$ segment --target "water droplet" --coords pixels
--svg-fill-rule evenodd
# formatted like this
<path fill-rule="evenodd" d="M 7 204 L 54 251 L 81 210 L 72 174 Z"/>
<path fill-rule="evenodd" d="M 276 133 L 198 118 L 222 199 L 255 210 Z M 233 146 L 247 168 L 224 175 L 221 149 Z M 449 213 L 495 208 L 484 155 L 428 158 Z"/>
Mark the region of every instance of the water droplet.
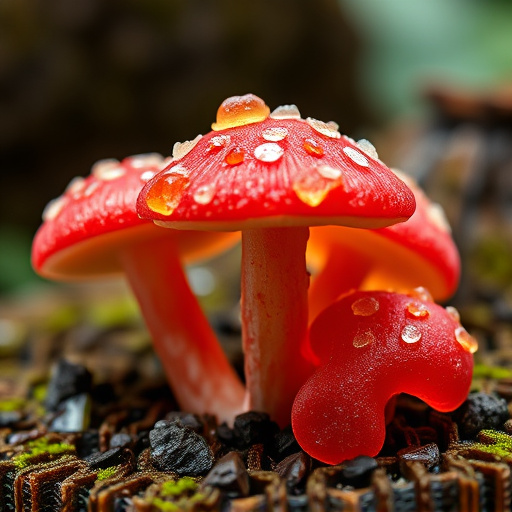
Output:
<path fill-rule="evenodd" d="M 430 316 L 430 312 L 424 304 L 420 304 L 411 302 L 411 303 L 407 304 L 406 309 L 408 315 L 414 318 L 422 319 L 426 319 Z"/>
<path fill-rule="evenodd" d="M 360 139 L 356 144 L 358 148 L 371 158 L 377 160 L 379 157 L 376 149 L 372 143 L 366 139 Z"/>
<path fill-rule="evenodd" d="M 370 316 L 376 313 L 379 309 L 380 305 L 378 300 L 373 297 L 364 297 L 357 300 L 353 303 L 351 307 L 354 315 L 361 316 Z"/>
<path fill-rule="evenodd" d="M 270 110 L 263 100 L 256 96 L 251 94 L 241 96 L 236 96 L 228 98 L 222 103 L 217 112 L 216 122 L 212 124 L 212 129 L 217 131 L 263 121 L 269 116 Z"/>
<path fill-rule="evenodd" d="M 432 203 L 428 205 L 427 212 L 428 219 L 443 232 L 451 233 L 451 228 L 448 221 L 443 208 L 440 204 L 436 203 Z"/>
<path fill-rule="evenodd" d="M 331 166 L 323 165 L 325 166 L 320 166 L 316 168 L 317 172 L 322 176 L 327 179 L 335 180 L 341 177 L 342 173 L 342 171 L 341 170 L 330 167 Z"/>
<path fill-rule="evenodd" d="M 448 306 L 444 309 L 446 309 L 446 311 L 451 318 L 457 322 L 460 323 L 460 316 L 459 312 L 455 307 L 451 306 Z"/>
<path fill-rule="evenodd" d="M 211 138 L 207 149 L 208 152 L 217 152 L 224 147 L 230 142 L 231 138 L 229 135 L 219 135 Z"/>
<path fill-rule="evenodd" d="M 478 350 L 478 344 L 475 338 L 471 336 L 462 326 L 455 329 L 455 336 L 460 345 L 467 351 L 473 354 Z"/>
<path fill-rule="evenodd" d="M 420 340 L 422 335 L 420 330 L 414 325 L 410 324 L 406 324 L 403 328 L 401 333 L 401 337 L 404 342 L 410 344 L 416 343 Z"/>
<path fill-rule="evenodd" d="M 124 169 L 120 166 L 120 162 L 115 159 L 104 159 L 98 161 L 93 165 L 91 170 L 91 174 L 97 178 L 103 180 L 108 180 L 116 178 L 118 173 L 120 172 L 119 176 L 120 175 L 124 174 Z"/>
<path fill-rule="evenodd" d="M 353 342 L 353 346 L 356 348 L 361 348 L 375 342 L 376 340 L 375 336 L 371 330 L 367 330 L 365 331 L 361 331 L 357 333 L 354 337 Z"/>
<path fill-rule="evenodd" d="M 341 134 L 339 133 L 338 128 L 336 124 L 332 122 L 326 123 L 325 122 L 308 117 L 306 121 L 314 130 L 321 134 L 331 138 L 340 138 Z"/>
<path fill-rule="evenodd" d="M 308 154 L 319 157 L 323 156 L 324 152 L 324 150 L 322 146 L 312 138 L 305 138 L 303 144 L 304 148 Z"/>
<path fill-rule="evenodd" d="M 94 175 L 99 179 L 105 181 L 110 181 L 122 177 L 126 172 L 124 168 L 120 166 L 110 168 L 100 168 Z"/>
<path fill-rule="evenodd" d="M 288 135 L 288 130 L 283 127 L 271 127 L 266 129 L 262 132 L 262 136 L 265 140 L 270 141 L 276 142 L 285 139 Z"/>
<path fill-rule="evenodd" d="M 49 202 L 44 209 L 42 214 L 42 218 L 44 222 L 51 221 L 55 219 L 60 213 L 64 207 L 68 200 L 63 196 L 54 199 Z"/>
<path fill-rule="evenodd" d="M 151 186 L 146 196 L 146 202 L 148 207 L 155 212 L 164 215 L 170 215 L 178 206 L 184 191 L 189 186 L 189 177 L 180 172 L 167 172 Z"/>
<path fill-rule="evenodd" d="M 265 143 L 255 148 L 254 152 L 254 156 L 259 160 L 265 162 L 274 162 L 280 159 L 284 153 L 284 151 L 282 147 L 275 143 Z"/>
<path fill-rule="evenodd" d="M 343 152 L 355 163 L 359 165 L 364 167 L 368 167 L 369 163 L 367 159 L 363 154 L 351 147 L 347 146 L 343 148 Z"/>
<path fill-rule="evenodd" d="M 79 176 L 72 179 L 68 185 L 66 189 L 66 193 L 68 193 L 72 195 L 76 195 L 81 193 L 85 187 L 86 185 L 86 180 L 82 177 Z"/>
<path fill-rule="evenodd" d="M 172 155 L 173 159 L 178 160 L 182 158 L 188 154 L 197 144 L 202 137 L 202 135 L 198 134 L 195 139 L 187 141 L 180 143 L 181 142 L 176 142 L 173 147 Z"/>
<path fill-rule="evenodd" d="M 130 165 L 134 168 L 139 168 L 155 166 L 163 168 L 163 157 L 160 153 L 152 152 L 154 153 L 149 153 L 134 155 L 129 158 Z"/>
<path fill-rule="evenodd" d="M 245 153 L 243 149 L 238 147 L 235 147 L 229 151 L 225 157 L 225 162 L 230 165 L 234 166 L 240 164 L 244 161 L 245 155 Z"/>
<path fill-rule="evenodd" d="M 198 188 L 193 194 L 193 198 L 196 202 L 200 204 L 205 205 L 211 202 L 216 192 L 216 187 L 212 184 L 208 185 L 205 185 Z"/>
<path fill-rule="evenodd" d="M 309 174 L 304 176 L 293 184 L 292 187 L 295 193 L 300 200 L 307 205 L 314 207 L 318 206 L 325 198 L 329 191 L 334 188 L 342 185 L 341 180 L 336 181 L 332 179 L 327 180 L 323 179 L 316 179 L 314 175 Z"/>
<path fill-rule="evenodd" d="M 413 289 L 408 291 L 407 295 L 411 297 L 412 298 L 414 298 L 428 302 L 433 302 L 433 298 L 431 293 L 424 287 L 417 287 Z"/>
<path fill-rule="evenodd" d="M 300 119 L 301 117 L 300 113 L 296 105 L 293 104 L 289 105 L 285 105 L 277 107 L 270 115 L 271 118 L 276 119 Z"/>

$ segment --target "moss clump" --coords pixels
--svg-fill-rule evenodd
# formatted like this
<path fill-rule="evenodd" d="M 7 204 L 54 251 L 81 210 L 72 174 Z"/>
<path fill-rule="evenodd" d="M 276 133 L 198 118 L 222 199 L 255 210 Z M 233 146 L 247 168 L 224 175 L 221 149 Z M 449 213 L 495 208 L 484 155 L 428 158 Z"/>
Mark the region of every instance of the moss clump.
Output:
<path fill-rule="evenodd" d="M 8 399 L 0 401 L 0 412 L 8 412 L 17 411 L 24 408 L 26 404 L 25 399 L 19 398 L 11 398 L 13 399 Z"/>
<path fill-rule="evenodd" d="M 176 481 L 168 481 L 163 483 L 161 487 L 160 494 L 163 496 L 180 496 L 178 495 L 197 491 L 198 485 L 195 480 L 189 477 L 184 477 Z"/>
<path fill-rule="evenodd" d="M 473 378 L 482 378 L 493 379 L 498 380 L 512 377 L 512 370 L 507 369 L 502 367 L 490 366 L 483 364 L 475 364 L 473 372 Z"/>
<path fill-rule="evenodd" d="M 102 469 L 97 473 L 97 477 L 96 481 L 100 481 L 105 480 L 115 474 L 118 468 L 117 466 L 113 466 Z"/>
<path fill-rule="evenodd" d="M 163 483 L 160 488 L 157 496 L 151 500 L 151 505 L 158 510 L 165 512 L 170 512 L 187 510 L 191 510 L 194 504 L 205 499 L 205 494 L 198 492 L 198 483 L 192 478 L 188 477 L 184 477 L 176 481 L 172 480 Z"/>
<path fill-rule="evenodd" d="M 31 441 L 25 446 L 28 450 L 13 457 L 13 462 L 18 469 L 22 469 L 31 465 L 34 461 L 42 456 L 47 455 L 49 459 L 55 459 L 68 454 L 72 454 L 76 451 L 74 446 L 66 443 L 60 443 L 50 442 L 47 438 L 44 437 Z"/>
<path fill-rule="evenodd" d="M 512 456 L 512 436 L 502 432 L 488 429 L 489 430 L 482 430 L 478 435 L 479 442 L 475 443 L 474 447 L 481 451 L 498 457 L 510 459 Z"/>

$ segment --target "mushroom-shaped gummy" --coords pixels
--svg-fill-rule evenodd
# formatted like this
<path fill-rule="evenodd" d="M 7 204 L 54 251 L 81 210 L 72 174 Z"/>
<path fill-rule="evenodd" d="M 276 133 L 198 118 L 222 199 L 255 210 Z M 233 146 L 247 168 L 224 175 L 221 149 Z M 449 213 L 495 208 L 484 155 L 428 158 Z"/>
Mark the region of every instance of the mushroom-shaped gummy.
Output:
<path fill-rule="evenodd" d="M 350 139 L 340 134 L 336 124 L 301 118 L 296 106 L 279 107 L 272 114 L 261 98 L 251 95 L 228 98 L 220 107 L 212 131 L 196 141 L 189 153 L 171 164 L 147 184 L 139 196 L 138 211 L 142 217 L 152 219 L 164 226 L 183 229 L 242 230 L 242 331 L 247 387 L 247 408 L 268 412 L 281 425 L 289 424 L 292 399 L 312 370 L 311 364 L 300 350 L 307 329 L 307 291 L 309 280 L 305 262 L 305 255 L 309 225 L 337 224 L 366 228 L 377 228 L 406 220 L 414 211 L 414 196 L 407 186 L 379 161 L 366 154 Z"/>
<path fill-rule="evenodd" d="M 375 456 L 382 447 L 385 437 L 385 410 L 387 402 L 394 396 L 403 392 L 419 398 L 435 409 L 444 412 L 454 410 L 464 402 L 470 388 L 473 364 L 472 354 L 477 348 L 476 342 L 461 325 L 455 308 L 444 308 L 430 301 L 423 290 L 416 290 L 407 295 L 380 291 L 359 291 L 348 294 L 322 312 L 311 326 L 310 337 L 312 348 L 322 363 L 297 394 L 292 413 L 292 427 L 297 440 L 303 449 L 313 457 L 327 463 L 334 464 L 360 455 Z"/>
<path fill-rule="evenodd" d="M 217 253 L 233 245 L 238 238 L 230 234 L 190 231 L 165 230 L 139 218 L 136 212 L 136 199 L 143 186 L 164 164 L 164 159 L 157 154 L 128 157 L 120 162 L 112 159 L 100 161 L 93 168 L 89 177 L 73 179 L 63 195 L 49 203 L 43 214 L 44 222 L 36 234 L 32 249 L 33 269 L 46 278 L 69 281 L 124 273 L 137 299 L 155 347 L 179 404 L 189 411 L 200 413 L 208 412 L 217 413 L 221 419 L 228 419 L 241 410 L 244 394 L 243 387 L 234 373 L 189 286 L 183 271 L 181 260 L 191 262 Z"/>
<path fill-rule="evenodd" d="M 324 309 L 342 294 L 352 289 L 379 290 L 391 288 L 395 291 L 404 291 L 421 286 L 427 288 L 436 302 L 446 300 L 455 292 L 460 274 L 460 260 L 457 248 L 451 236 L 450 228 L 441 206 L 431 202 L 412 178 L 395 171 L 414 193 L 416 201 L 416 211 L 406 222 L 375 230 L 360 230 L 339 226 L 324 226 L 311 228 L 308 244 L 307 259 L 313 269 L 319 269 L 314 273 L 309 293 L 309 312 L 311 321 Z"/>

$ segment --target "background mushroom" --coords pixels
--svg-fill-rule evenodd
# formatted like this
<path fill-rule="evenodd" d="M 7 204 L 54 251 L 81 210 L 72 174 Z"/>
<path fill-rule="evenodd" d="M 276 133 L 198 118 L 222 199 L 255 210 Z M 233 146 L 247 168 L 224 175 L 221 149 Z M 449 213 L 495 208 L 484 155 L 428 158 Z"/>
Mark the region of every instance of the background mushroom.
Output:
<path fill-rule="evenodd" d="M 305 262 L 308 228 L 313 225 L 338 224 L 362 228 L 377 228 L 406 220 L 414 210 L 414 198 L 408 187 L 384 165 L 367 154 L 350 139 L 340 134 L 335 123 L 326 123 L 310 118 L 304 120 L 294 105 L 277 108 L 272 114 L 263 100 L 252 95 L 229 97 L 220 107 L 212 131 L 196 141 L 190 152 L 170 165 L 147 183 L 138 199 L 139 214 L 164 226 L 183 229 L 242 230 L 242 330 L 247 388 L 247 408 L 268 412 L 281 426 L 289 423 L 293 397 L 313 369 L 301 350 L 307 330 L 307 291 L 309 280 Z"/>
<path fill-rule="evenodd" d="M 460 260 L 457 248 L 452 238 L 450 227 L 441 206 L 431 202 L 412 178 L 395 170 L 397 174 L 413 191 L 416 201 L 416 211 L 406 222 L 375 230 L 361 230 L 340 226 L 320 226 L 311 229 L 307 255 L 308 262 L 314 270 L 309 293 L 309 313 L 311 322 L 324 309 L 343 293 L 351 289 L 379 290 L 391 288 L 395 291 L 402 291 L 421 286 L 427 288 L 435 301 L 445 301 L 456 291 L 460 274 Z"/>
<path fill-rule="evenodd" d="M 472 353 L 478 348 L 476 342 L 461 325 L 455 308 L 444 308 L 428 300 L 421 290 L 407 295 L 380 291 L 358 291 L 346 295 L 321 313 L 312 325 L 310 339 L 312 348 L 322 364 L 298 393 L 292 410 L 292 424 L 294 433 L 301 447 L 312 456 L 326 463 L 334 464 L 361 455 L 376 456 L 382 447 L 385 436 L 385 407 L 390 398 L 402 392 L 416 396 L 440 412 L 455 410 L 465 400 L 471 384 L 473 361 Z"/>
<path fill-rule="evenodd" d="M 127 158 L 120 162 L 114 159 L 97 162 L 88 178 L 75 178 L 70 184 L 64 194 L 49 204 L 43 215 L 44 222 L 36 234 L 32 248 L 32 261 L 34 269 L 42 276 L 52 279 L 69 281 L 124 274 L 136 297 L 166 374 L 179 404 L 188 411 L 200 413 L 209 412 L 217 414 L 221 420 L 228 419 L 241 410 L 243 399 L 243 387 L 232 369 L 188 284 L 182 268 L 182 260 L 189 262 L 215 254 L 233 245 L 239 239 L 235 234 L 165 230 L 139 218 L 136 212 L 136 198 L 144 183 L 160 169 L 165 161 L 160 155 L 140 155 Z"/>

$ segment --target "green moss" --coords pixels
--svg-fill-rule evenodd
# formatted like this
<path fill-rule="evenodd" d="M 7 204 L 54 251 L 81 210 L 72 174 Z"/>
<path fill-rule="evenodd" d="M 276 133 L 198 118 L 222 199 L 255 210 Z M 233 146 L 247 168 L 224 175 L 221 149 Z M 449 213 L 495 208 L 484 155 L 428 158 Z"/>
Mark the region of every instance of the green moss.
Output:
<path fill-rule="evenodd" d="M 501 379 L 508 378 L 512 377 L 512 370 L 507 369 L 502 367 L 490 366 L 483 364 L 475 364 L 473 372 L 473 377 L 479 379 L 477 378 Z"/>
<path fill-rule="evenodd" d="M 117 466 L 113 466 L 105 468 L 99 471 L 98 470 L 97 479 L 95 480 L 100 481 L 105 480 L 115 474 L 118 468 Z"/>
<path fill-rule="evenodd" d="M 44 437 L 43 437 L 30 442 L 26 446 L 26 451 L 13 457 L 13 461 L 17 468 L 20 469 L 30 466 L 35 459 L 40 456 L 46 454 L 50 456 L 50 458 L 57 458 L 62 455 L 75 453 L 75 446 L 65 443 L 51 443 Z"/>
<path fill-rule="evenodd" d="M 172 480 L 163 483 L 160 488 L 158 496 L 151 500 L 151 505 L 159 510 L 164 512 L 171 511 L 184 511 L 193 509 L 193 504 L 199 502 L 205 498 L 205 495 L 197 491 L 199 486 L 193 478 L 188 477 L 184 477 L 176 481 Z"/>
<path fill-rule="evenodd" d="M 503 458 L 512 458 L 512 436 L 505 433 L 493 430 L 482 430 L 478 435 L 479 442 L 474 444 L 474 448 L 486 453 Z"/>
<path fill-rule="evenodd" d="M 20 398 L 11 398 L 13 399 L 9 399 L 0 401 L 0 412 L 7 412 L 16 411 L 21 409 L 25 406 L 26 402 L 24 399 Z"/>
<path fill-rule="evenodd" d="M 162 484 L 160 494 L 163 496 L 180 496 L 178 495 L 197 491 L 198 485 L 195 480 L 189 477 L 184 477 L 176 481 L 167 481 Z"/>

